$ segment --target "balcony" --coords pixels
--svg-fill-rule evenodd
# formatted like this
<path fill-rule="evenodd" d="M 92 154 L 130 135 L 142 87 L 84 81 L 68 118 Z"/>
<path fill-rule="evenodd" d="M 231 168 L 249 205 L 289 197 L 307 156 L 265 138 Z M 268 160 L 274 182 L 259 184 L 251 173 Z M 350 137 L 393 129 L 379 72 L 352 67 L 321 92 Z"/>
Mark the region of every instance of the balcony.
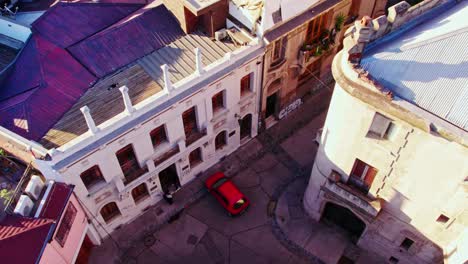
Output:
<path fill-rule="evenodd" d="M 364 213 L 367 217 L 373 218 L 377 216 L 381 209 L 381 204 L 379 199 L 373 199 L 369 197 L 362 193 L 362 190 L 358 190 L 354 188 L 339 181 L 340 179 L 336 177 L 336 172 L 332 172 L 330 177 L 322 188 L 328 196 L 345 204 L 346 204 L 360 212 Z"/>
<path fill-rule="evenodd" d="M 177 154 L 180 150 L 178 145 L 175 145 L 167 151 L 163 153 L 159 156 L 154 159 L 154 163 L 156 167 L 157 166 L 159 165 L 170 158 Z"/>
<path fill-rule="evenodd" d="M 189 134 L 186 137 L 186 146 L 188 146 L 195 142 L 207 134 L 205 129 L 201 131 L 193 131 Z"/>
<path fill-rule="evenodd" d="M 125 181 L 124 179 L 124 184 L 127 185 L 138 178 L 147 173 L 148 173 L 148 169 L 146 165 L 139 167 L 134 165 L 132 166 L 122 167 L 122 169 L 124 173 Z"/>

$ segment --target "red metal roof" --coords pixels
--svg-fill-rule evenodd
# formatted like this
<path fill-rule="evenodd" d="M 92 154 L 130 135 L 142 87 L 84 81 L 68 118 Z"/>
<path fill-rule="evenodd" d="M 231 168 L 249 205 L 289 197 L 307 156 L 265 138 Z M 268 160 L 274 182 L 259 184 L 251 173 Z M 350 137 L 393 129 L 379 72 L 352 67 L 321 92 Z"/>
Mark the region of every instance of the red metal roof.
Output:
<path fill-rule="evenodd" d="M 49 236 L 54 226 L 54 220 L 36 218 L 38 219 L 24 217 L 13 215 L 7 215 L 4 220 L 0 224 L 0 254 L 2 263 L 14 263 L 23 264 L 36 263 L 41 256 L 44 246 L 48 241 Z"/>
<path fill-rule="evenodd" d="M 64 183 L 54 183 L 45 203 L 43 208 L 39 217 L 44 218 L 59 220 L 64 209 L 68 202 L 69 198 L 72 193 L 73 189 L 68 185 Z"/>

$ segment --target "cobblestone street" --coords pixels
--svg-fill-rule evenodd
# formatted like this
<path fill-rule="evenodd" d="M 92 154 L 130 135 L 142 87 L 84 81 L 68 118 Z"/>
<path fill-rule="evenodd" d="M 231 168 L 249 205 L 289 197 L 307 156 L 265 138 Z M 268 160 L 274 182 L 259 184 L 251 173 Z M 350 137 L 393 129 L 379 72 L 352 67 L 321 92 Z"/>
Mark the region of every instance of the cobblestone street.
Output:
<path fill-rule="evenodd" d="M 176 203 L 172 206 L 163 203 L 158 203 L 133 222 L 112 233 L 112 237 L 107 239 L 103 245 L 94 249 L 91 256 L 91 263 L 108 263 L 111 257 L 117 263 L 306 263 L 336 263 L 349 243 L 344 235 L 330 227 L 309 220 L 302 208 L 302 195 L 305 189 L 317 147 L 314 141 L 317 132 L 323 125 L 330 96 L 330 91 L 323 91 L 321 95 L 313 97 L 299 109 L 270 129 L 251 141 L 175 194 Z M 211 195 L 207 195 L 202 185 L 203 181 L 215 171 L 224 171 L 246 195 L 252 203 L 248 211 L 240 217 L 231 218 Z M 322 227 L 324 232 L 314 232 Z M 329 232 L 336 235 L 328 237 Z"/>

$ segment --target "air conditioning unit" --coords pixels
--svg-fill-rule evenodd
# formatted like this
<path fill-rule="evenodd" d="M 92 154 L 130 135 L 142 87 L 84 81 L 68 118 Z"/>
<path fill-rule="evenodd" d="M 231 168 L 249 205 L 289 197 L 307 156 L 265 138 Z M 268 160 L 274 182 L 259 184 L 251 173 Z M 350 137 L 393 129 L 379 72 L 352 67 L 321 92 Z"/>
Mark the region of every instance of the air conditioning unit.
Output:
<path fill-rule="evenodd" d="M 215 39 L 218 41 L 220 41 L 226 38 L 227 37 L 227 33 L 226 29 L 222 29 L 220 30 L 215 32 Z"/>
<path fill-rule="evenodd" d="M 33 175 L 30 180 L 28 184 L 25 189 L 25 192 L 31 197 L 36 200 L 38 200 L 42 191 L 44 187 L 44 184 L 42 180 L 39 176 L 35 175 Z"/>
<path fill-rule="evenodd" d="M 34 204 L 32 200 L 26 195 L 21 195 L 17 204 L 14 210 L 14 212 L 23 216 L 29 216 L 33 208 Z"/>

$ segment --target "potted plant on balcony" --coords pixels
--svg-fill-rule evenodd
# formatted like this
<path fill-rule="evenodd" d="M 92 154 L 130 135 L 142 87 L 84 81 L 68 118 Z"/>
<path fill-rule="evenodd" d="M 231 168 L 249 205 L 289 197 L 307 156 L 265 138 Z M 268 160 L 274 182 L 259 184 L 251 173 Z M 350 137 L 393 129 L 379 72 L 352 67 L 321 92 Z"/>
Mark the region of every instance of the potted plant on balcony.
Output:
<path fill-rule="evenodd" d="M 340 13 L 335 17 L 335 27 L 336 31 L 340 31 L 346 19 L 346 16 L 344 14 Z"/>

